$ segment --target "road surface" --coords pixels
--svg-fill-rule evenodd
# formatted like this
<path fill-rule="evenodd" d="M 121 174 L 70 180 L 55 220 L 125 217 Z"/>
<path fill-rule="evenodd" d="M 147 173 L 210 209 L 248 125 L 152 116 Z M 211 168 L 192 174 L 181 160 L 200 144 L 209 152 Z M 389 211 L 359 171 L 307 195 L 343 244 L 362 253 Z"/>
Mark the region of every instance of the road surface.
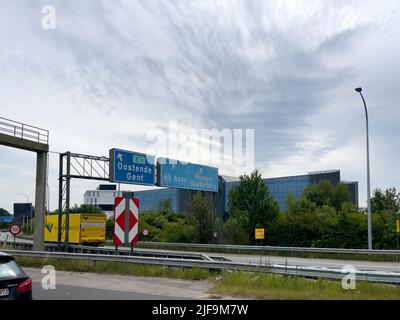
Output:
<path fill-rule="evenodd" d="M 36 300 L 133 300 L 164 300 L 168 299 L 172 300 L 193 299 L 209 299 L 210 295 L 206 292 L 214 285 L 211 281 L 195 281 L 162 278 L 127 276 L 122 275 L 87 273 L 60 271 L 56 271 L 56 289 L 50 289 L 44 290 L 42 287 L 42 280 L 45 274 L 42 274 L 40 269 L 32 268 L 23 268 L 26 273 L 32 278 L 33 284 L 33 298 Z"/>
<path fill-rule="evenodd" d="M 340 269 L 347 265 L 351 265 L 361 271 L 372 271 L 399 272 L 400 277 L 400 262 L 389 262 L 367 261 L 346 260 L 332 259 L 310 258 L 287 257 L 277 256 L 258 255 L 240 254 L 230 254 L 210 252 L 200 252 L 207 256 L 214 257 L 222 257 L 232 262 L 250 264 L 273 264 L 293 266 L 312 267 L 319 267 L 331 269 Z M 168 252 L 168 250 L 152 249 L 142 249 L 136 248 L 133 250 L 138 251 L 142 250 L 147 251 L 153 251 Z M 188 253 L 200 253 L 195 251 L 181 251 Z M 171 252 L 180 252 L 178 251 L 170 251 Z M 112 248 L 111 246 L 106 248 Z"/>

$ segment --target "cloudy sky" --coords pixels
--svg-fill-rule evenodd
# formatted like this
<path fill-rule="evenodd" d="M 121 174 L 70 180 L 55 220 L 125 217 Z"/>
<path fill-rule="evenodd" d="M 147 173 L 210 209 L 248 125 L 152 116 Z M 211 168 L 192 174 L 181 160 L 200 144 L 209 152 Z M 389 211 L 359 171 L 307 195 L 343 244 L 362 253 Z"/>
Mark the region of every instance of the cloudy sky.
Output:
<path fill-rule="evenodd" d="M 370 114 L 371 180 L 372 188 L 400 187 L 399 176 L 400 96 L 400 2 L 396 0 L 374 1 L 307 0 L 285 1 L 246 0 L 242 1 L 160 1 L 3 1 L 0 17 L 0 116 L 45 128 L 50 131 L 50 165 L 49 179 L 51 210 L 57 207 L 57 192 L 58 152 L 68 151 L 96 155 L 107 155 L 110 148 L 117 147 L 165 156 L 149 138 L 149 132 L 165 132 L 163 143 L 168 144 L 168 125 L 171 121 L 186 129 L 254 129 L 255 167 L 260 168 L 264 177 L 303 174 L 311 171 L 341 169 L 342 179 L 359 181 L 360 205 L 364 205 L 366 196 L 365 141 L 365 119 L 361 100 L 354 90 L 357 85 L 363 87 Z M 30 201 L 34 201 L 35 154 L 0 146 L 0 206 L 11 211 L 13 202 L 24 202 L 27 194 Z M 96 187 L 97 182 L 73 180 L 72 185 L 72 203 L 82 203 L 84 190 Z M 52 5 L 56 13 L 56 29 L 43 29 L 43 5 Z M 236 175 L 244 170 L 233 165 L 220 165 L 221 174 Z M 198 161 L 194 153 L 188 151 L 183 160 Z M 188 142 L 181 141 L 181 146 L 192 145 Z"/>

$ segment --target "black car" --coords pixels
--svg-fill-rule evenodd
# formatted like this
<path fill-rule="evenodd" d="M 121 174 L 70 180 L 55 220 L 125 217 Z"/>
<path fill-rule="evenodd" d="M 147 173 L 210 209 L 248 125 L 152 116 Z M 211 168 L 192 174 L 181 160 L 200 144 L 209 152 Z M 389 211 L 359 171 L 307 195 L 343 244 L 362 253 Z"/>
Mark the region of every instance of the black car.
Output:
<path fill-rule="evenodd" d="M 12 256 L 5 253 L 0 252 L 0 300 L 32 300 L 32 281 L 25 273 Z"/>

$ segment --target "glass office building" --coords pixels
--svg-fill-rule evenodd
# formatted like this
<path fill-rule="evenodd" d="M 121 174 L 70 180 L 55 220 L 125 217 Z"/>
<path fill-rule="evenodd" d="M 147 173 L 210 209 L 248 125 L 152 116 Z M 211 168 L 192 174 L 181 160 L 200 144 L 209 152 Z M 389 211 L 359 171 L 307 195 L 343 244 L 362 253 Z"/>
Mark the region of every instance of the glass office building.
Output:
<path fill-rule="evenodd" d="M 334 185 L 341 182 L 339 169 L 330 171 L 314 172 L 303 175 L 262 179 L 269 188 L 271 195 L 279 204 L 280 211 L 286 210 L 286 201 L 289 194 L 299 198 L 307 186 L 318 183 L 324 180 L 328 180 Z M 179 213 L 190 212 L 190 204 L 197 191 L 193 190 L 168 188 L 158 188 L 149 190 L 135 191 L 134 196 L 139 199 L 140 207 L 139 212 L 145 212 L 151 210 L 158 210 L 162 200 L 170 199 L 172 210 Z M 240 183 L 239 179 L 235 177 L 223 176 L 219 176 L 218 189 L 218 193 L 208 192 L 204 192 L 213 210 L 220 219 L 225 219 L 228 215 L 229 193 L 234 187 Z M 85 192 L 85 203 L 89 204 L 93 204 L 108 210 L 112 213 L 114 202 L 114 196 L 123 194 L 120 192 L 116 192 L 116 187 L 105 189 L 99 187 L 98 190 Z M 358 182 L 344 182 L 348 187 L 352 203 L 358 207 Z M 97 197 L 92 199 L 93 195 Z"/>
<path fill-rule="evenodd" d="M 291 194 L 297 198 L 299 198 L 307 186 L 313 184 L 317 184 L 324 180 L 330 181 L 333 186 L 341 182 L 340 175 L 340 170 L 331 170 L 329 171 L 311 172 L 306 175 L 290 176 L 285 177 L 269 178 L 263 179 L 263 181 L 269 188 L 271 195 L 279 204 L 280 211 L 284 211 L 286 208 L 286 200 L 289 194 Z M 350 195 L 351 202 L 358 207 L 358 182 L 342 182 L 348 186 Z M 224 189 L 225 193 L 224 198 L 224 202 L 225 216 L 228 212 L 229 192 L 234 186 L 239 184 L 238 178 L 236 181 L 227 181 Z"/>
<path fill-rule="evenodd" d="M 178 189 L 166 188 L 157 189 L 138 191 L 134 191 L 134 197 L 139 199 L 140 212 L 143 212 L 151 210 L 155 210 L 159 209 L 160 202 L 169 199 L 171 200 L 171 209 L 176 212 L 179 212 L 178 203 Z"/>
<path fill-rule="evenodd" d="M 263 179 L 264 183 L 268 186 L 271 194 L 274 199 L 278 202 L 280 210 L 282 211 L 286 209 L 286 201 L 287 197 L 290 193 L 297 198 L 299 198 L 303 192 L 306 187 L 310 184 L 310 177 L 307 175 L 303 175 L 299 176 L 294 176 L 275 178 Z"/>
<path fill-rule="evenodd" d="M 160 202 L 167 199 L 171 199 L 171 207 L 173 211 L 179 212 L 178 199 L 178 190 L 170 188 L 160 188 L 156 189 L 133 192 L 135 197 L 139 199 L 140 212 L 159 209 Z M 99 185 L 96 190 L 89 190 L 84 193 L 84 204 L 93 205 L 102 209 L 109 218 L 113 217 L 114 211 L 114 201 L 115 197 L 123 196 L 123 191 L 117 191 L 117 186 L 113 184 L 107 185 Z"/>

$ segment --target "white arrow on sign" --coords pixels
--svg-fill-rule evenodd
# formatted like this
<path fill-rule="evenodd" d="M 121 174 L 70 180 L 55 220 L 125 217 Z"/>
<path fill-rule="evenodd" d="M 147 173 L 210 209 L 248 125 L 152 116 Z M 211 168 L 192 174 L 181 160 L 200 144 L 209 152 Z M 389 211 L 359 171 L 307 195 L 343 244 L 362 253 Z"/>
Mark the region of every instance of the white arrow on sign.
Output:
<path fill-rule="evenodd" d="M 119 159 L 122 163 L 123 159 L 123 155 L 120 153 L 118 153 L 117 157 L 118 161 Z"/>

